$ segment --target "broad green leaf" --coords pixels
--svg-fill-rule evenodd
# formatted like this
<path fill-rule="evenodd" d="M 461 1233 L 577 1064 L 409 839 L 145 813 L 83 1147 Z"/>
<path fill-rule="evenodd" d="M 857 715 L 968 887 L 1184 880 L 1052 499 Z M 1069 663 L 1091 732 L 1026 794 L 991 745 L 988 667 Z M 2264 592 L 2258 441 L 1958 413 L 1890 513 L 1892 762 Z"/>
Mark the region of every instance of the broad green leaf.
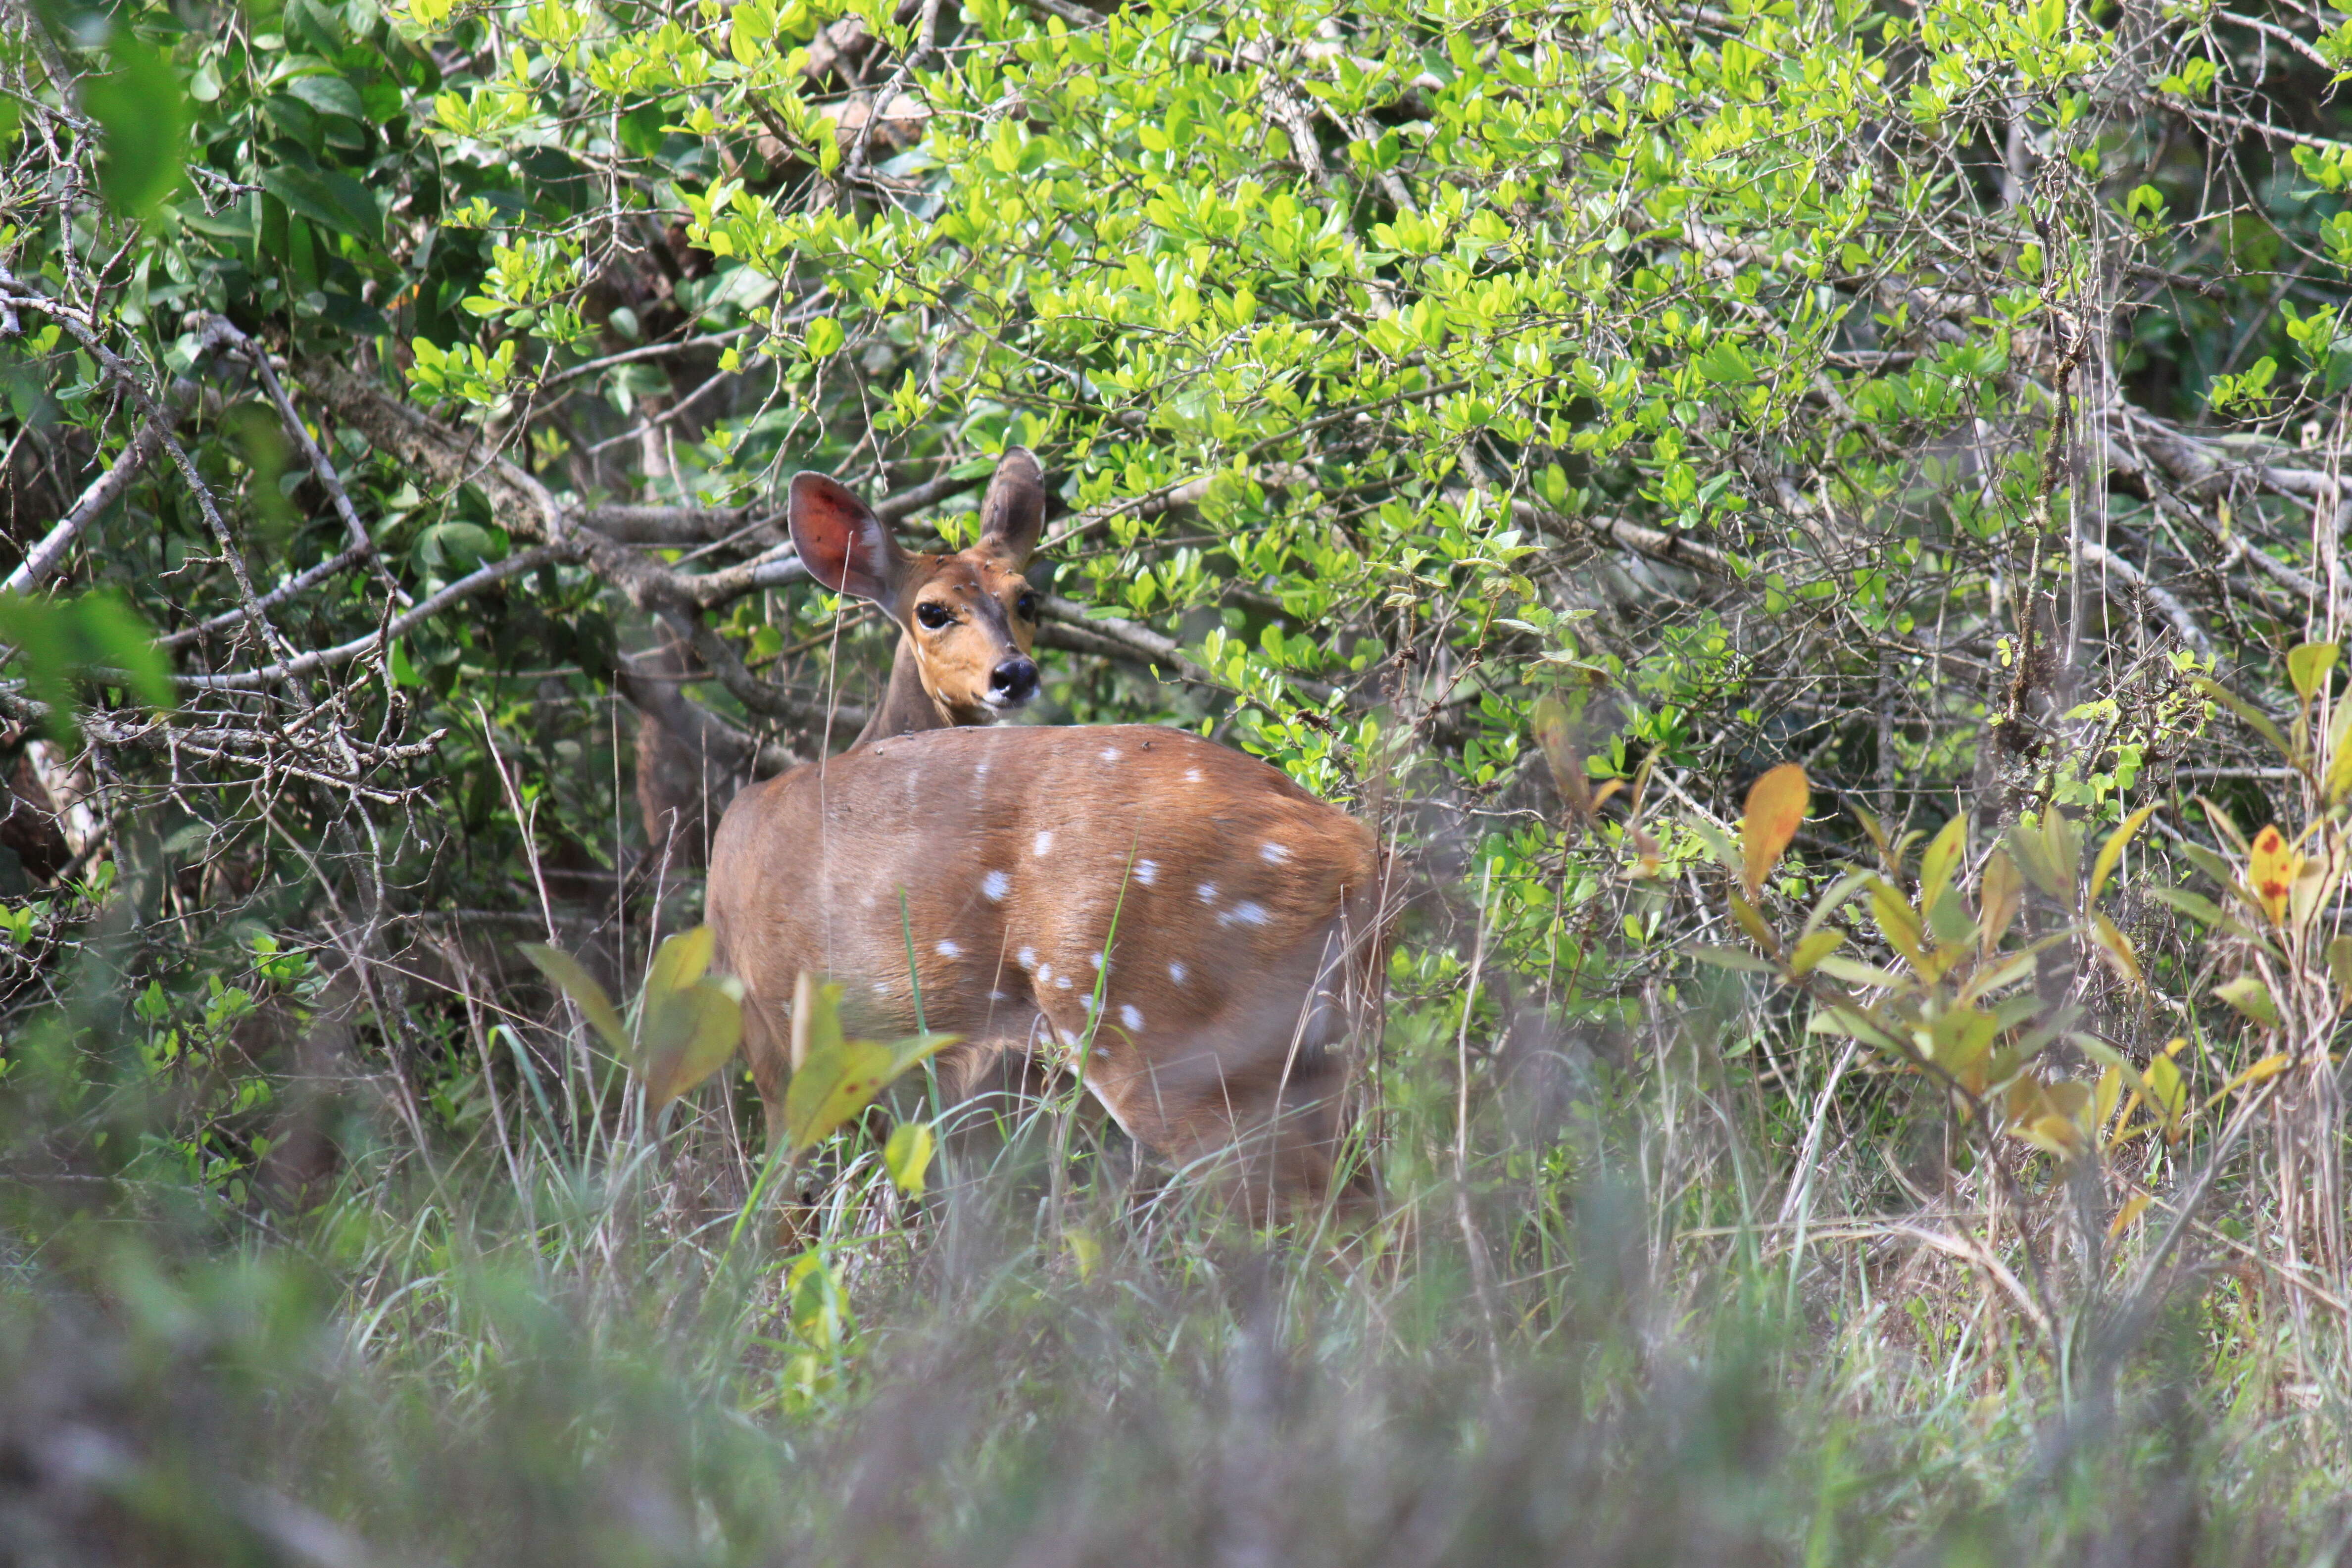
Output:
<path fill-rule="evenodd" d="M 2326 951 L 2326 960 L 2331 978 L 2348 994 L 2352 994 L 2352 935 L 2342 935 L 2330 940 Z"/>
<path fill-rule="evenodd" d="M 1874 916 L 1883 936 L 1895 950 L 1916 966 L 1925 963 L 1925 930 L 1919 915 L 1892 883 L 1879 878 L 1872 884 L 1872 905 Z"/>
<path fill-rule="evenodd" d="M 118 213 L 145 221 L 182 183 L 186 149 L 187 114 L 182 87 L 166 56 L 129 33 L 121 22 L 108 47 L 112 68 L 104 75 L 87 79 L 81 89 L 83 108 L 100 125 L 104 161 L 100 166 L 100 184 L 108 202 Z"/>
<path fill-rule="evenodd" d="M 742 1017 L 740 984 L 727 979 L 702 979 L 656 997 L 649 985 L 639 1022 L 636 1061 L 656 1108 L 689 1089 L 723 1066 L 741 1043 Z"/>
<path fill-rule="evenodd" d="M 558 949 L 541 943 L 522 943 L 517 948 L 572 1001 L 614 1055 L 626 1061 L 633 1054 L 628 1035 L 604 990 L 574 958 Z"/>
<path fill-rule="evenodd" d="M 2007 843 L 2012 863 L 2032 885 L 2049 898 L 2071 904 L 2071 872 L 2053 861 L 2046 835 L 2040 830 L 2038 824 L 2021 822 L 2012 828 Z"/>
<path fill-rule="evenodd" d="M 48 706 L 47 727 L 52 736 L 64 745 L 79 744 L 74 715 L 76 682 L 124 686 L 132 696 L 163 711 L 174 706 L 175 692 L 167 660 L 154 645 L 151 630 L 137 611 L 112 591 L 98 591 L 68 600 L 0 594 L 0 644 L 15 646 L 14 669 L 26 679 L 27 694 Z"/>

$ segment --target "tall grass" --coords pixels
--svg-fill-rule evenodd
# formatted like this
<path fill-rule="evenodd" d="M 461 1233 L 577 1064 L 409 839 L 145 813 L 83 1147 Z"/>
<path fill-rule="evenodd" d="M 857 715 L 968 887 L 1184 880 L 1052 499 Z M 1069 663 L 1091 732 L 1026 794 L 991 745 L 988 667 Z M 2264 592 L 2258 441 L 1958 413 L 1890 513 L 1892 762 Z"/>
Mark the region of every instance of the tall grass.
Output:
<path fill-rule="evenodd" d="M 469 1030 L 497 1070 L 449 1093 L 480 1101 L 463 1127 L 419 1145 L 390 1109 L 340 1123 L 341 1168 L 303 1206 L 256 1197 L 240 1206 L 124 1147 L 173 1118 L 89 1044 L 24 1048 L 11 1094 L 0 1287 L 0 1559 L 12 1563 L 1258 1564 L 2328 1563 L 2346 1542 L 2343 1346 L 2219 1242 L 2134 1317 L 2100 1296 L 2116 1261 L 2072 1256 L 2060 1354 L 1981 1263 L 1926 1246 L 1898 1134 L 1824 1058 L 1727 1054 L 1748 1004 L 1730 992 L 1580 1035 L 1496 1008 L 1442 1028 L 1405 1009 L 1373 1087 L 1388 1219 L 1365 1234 L 1272 1237 L 1240 1230 L 1194 1185 L 1139 1162 L 1068 1096 L 992 1109 L 998 1124 L 950 1139 L 950 1168 L 919 1202 L 893 1188 L 868 1127 L 760 1206 L 738 1109 L 709 1090 L 671 1125 L 649 1124 L 608 1070 L 475 995 Z"/>

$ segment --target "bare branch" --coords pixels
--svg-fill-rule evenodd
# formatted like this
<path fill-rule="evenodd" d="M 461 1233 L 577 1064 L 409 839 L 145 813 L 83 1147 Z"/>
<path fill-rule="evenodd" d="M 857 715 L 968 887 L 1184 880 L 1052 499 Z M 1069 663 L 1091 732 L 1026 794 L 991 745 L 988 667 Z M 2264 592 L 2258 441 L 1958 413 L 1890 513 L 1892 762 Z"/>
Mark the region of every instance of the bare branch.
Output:
<path fill-rule="evenodd" d="M 85 489 L 70 510 L 30 551 L 0 587 L 0 592 L 25 594 L 37 587 L 55 572 L 79 532 L 127 489 L 161 447 L 164 424 L 152 416 L 143 423 L 113 464 Z M 192 382 L 176 383 L 165 402 L 169 418 L 174 425 L 183 415 L 184 402 L 195 390 Z"/>
<path fill-rule="evenodd" d="M 278 681 L 346 664 L 398 637 L 445 609 L 507 580 L 548 564 L 579 559 L 580 549 L 573 543 L 538 546 L 482 568 L 449 584 L 390 622 L 383 629 L 329 648 L 311 651 L 264 668 L 221 675 L 178 676 L 182 687 L 205 690 L 255 689 Z"/>

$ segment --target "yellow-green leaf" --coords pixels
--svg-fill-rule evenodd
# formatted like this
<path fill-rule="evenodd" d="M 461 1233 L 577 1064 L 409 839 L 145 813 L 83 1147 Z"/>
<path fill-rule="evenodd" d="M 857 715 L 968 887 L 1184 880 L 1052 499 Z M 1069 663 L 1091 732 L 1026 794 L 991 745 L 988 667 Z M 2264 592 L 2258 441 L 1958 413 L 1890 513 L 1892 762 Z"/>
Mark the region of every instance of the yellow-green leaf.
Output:
<path fill-rule="evenodd" d="M 635 1065 L 646 1081 L 651 1104 L 656 1108 L 694 1087 L 724 1064 L 740 1044 L 741 1034 L 740 982 L 705 977 L 715 949 L 715 932 L 706 924 L 665 939 L 649 968 L 638 1008 Z"/>
<path fill-rule="evenodd" d="M 2239 1089 L 2258 1084 L 2285 1070 L 2291 1064 L 2291 1058 L 2284 1053 L 2272 1053 L 2262 1058 L 2236 1076 L 2206 1103 L 2210 1107 Z"/>
<path fill-rule="evenodd" d="M 933 1033 L 910 1037 L 896 1042 L 892 1047 L 892 1074 L 894 1078 L 958 1042 L 962 1037 L 955 1034 Z"/>
<path fill-rule="evenodd" d="M 866 1108 L 892 1077 L 892 1052 L 887 1045 L 850 1039 L 814 1049 L 795 1070 L 787 1087 L 785 1111 L 788 1149 L 796 1153 L 814 1146 Z"/>
<path fill-rule="evenodd" d="M 796 980 L 792 1019 L 791 1060 L 795 1074 L 812 1056 L 838 1045 L 843 1038 L 838 1009 L 842 988 L 839 984 L 823 983 L 814 972 L 803 972 Z"/>
<path fill-rule="evenodd" d="M 2275 1005 L 2267 988 L 2260 979 L 2249 974 L 2240 976 L 2214 989 L 2213 994 L 2255 1023 L 2271 1027 L 2278 1026 L 2279 1017 Z"/>
<path fill-rule="evenodd" d="M 2088 900 L 2095 901 L 2116 868 L 2125 850 L 2132 838 L 2158 808 L 2154 803 L 2132 814 L 2105 841 L 2095 859 L 2088 891 Z"/>
<path fill-rule="evenodd" d="M 2061 866 L 2052 861 L 2047 836 L 2034 824 L 2021 822 L 2010 832 L 2009 847 L 2014 867 L 2022 872 L 2024 878 L 2047 897 L 2070 903 L 2071 866 Z"/>
<path fill-rule="evenodd" d="M 2323 782 L 2325 802 L 2331 806 L 2341 805 L 2352 791 L 2352 740 L 2339 740 L 2334 742 Z M 2340 702 L 2339 712 L 2352 714 L 2352 698 Z"/>
<path fill-rule="evenodd" d="M 1748 900 L 1738 891 L 1729 896 L 1729 905 L 1735 919 L 1752 939 L 1769 954 L 1778 957 L 1781 946 L 1770 928 Z"/>
<path fill-rule="evenodd" d="M 925 1191 L 927 1171 L 935 1152 L 935 1135 L 928 1122 L 911 1121 L 898 1123 L 886 1142 L 883 1155 L 885 1166 L 894 1184 L 908 1196 L 919 1198 Z"/>
<path fill-rule="evenodd" d="M 2352 935 L 2335 937 L 2327 945 L 2326 955 L 2330 975 L 2341 988 L 2352 994 Z"/>
<path fill-rule="evenodd" d="M 2269 742 L 2283 759 L 2293 761 L 2294 752 L 2274 721 L 2250 702 L 2208 678 L 2192 679 L 2191 684 L 2200 694 L 2226 707 Z"/>
<path fill-rule="evenodd" d="M 2153 1110 L 2159 1114 L 2168 1142 L 2176 1142 L 2185 1121 L 2188 1087 L 2178 1065 L 2170 1054 L 2153 1058 L 2145 1074 Z"/>
<path fill-rule="evenodd" d="M 2108 1235 L 2111 1239 L 2118 1237 L 2136 1222 L 2153 1201 L 2153 1194 L 2142 1193 L 2133 1195 L 2122 1205 L 2109 1228 Z"/>
<path fill-rule="evenodd" d="M 2093 935 L 2123 978 L 2134 985 L 2144 984 L 2144 977 L 2132 945 L 2123 931 L 2102 911 L 2094 914 Z"/>
<path fill-rule="evenodd" d="M 1872 889 L 1873 912 L 1882 934 L 1895 950 L 1916 966 L 1924 963 L 1924 929 L 1919 916 L 1893 884 L 1883 879 L 1874 881 Z"/>
<path fill-rule="evenodd" d="M 1988 858 L 1979 880 L 1980 938 L 1983 950 L 1989 953 L 1996 949 L 2021 907 L 2022 881 L 2016 862 L 2005 849 L 1996 847 Z"/>
<path fill-rule="evenodd" d="M 1791 763 L 1774 767 L 1757 780 L 1748 792 L 1741 833 L 1744 883 L 1750 901 L 1759 898 L 1764 878 L 1781 857 L 1804 819 L 1810 805 L 1810 785 L 1802 765 Z"/>
<path fill-rule="evenodd" d="M 2288 653 L 2286 662 L 2291 682 L 2299 699 L 2307 705 L 2337 661 L 2341 651 L 2339 645 L 2332 641 L 2301 644 Z"/>
<path fill-rule="evenodd" d="M 1891 990 L 1900 988 L 1906 984 L 1905 977 L 1898 973 L 1840 955 L 1832 954 L 1816 960 L 1815 967 L 1822 973 L 1852 985 Z"/>
<path fill-rule="evenodd" d="M 1933 911 L 1965 856 L 1968 823 L 1965 811 L 1950 817 L 1931 842 L 1921 861 L 1918 908 Z"/>
<path fill-rule="evenodd" d="M 646 987 L 648 994 L 678 991 L 695 983 L 706 973 L 715 950 L 715 930 L 706 923 L 667 938 L 660 945 L 646 975 Z"/>
<path fill-rule="evenodd" d="M 1846 933 L 1837 927 L 1827 927 L 1809 933 L 1797 942 L 1790 957 L 1790 968 L 1792 975 L 1801 978 L 1811 973 L 1820 962 L 1844 942 Z"/>

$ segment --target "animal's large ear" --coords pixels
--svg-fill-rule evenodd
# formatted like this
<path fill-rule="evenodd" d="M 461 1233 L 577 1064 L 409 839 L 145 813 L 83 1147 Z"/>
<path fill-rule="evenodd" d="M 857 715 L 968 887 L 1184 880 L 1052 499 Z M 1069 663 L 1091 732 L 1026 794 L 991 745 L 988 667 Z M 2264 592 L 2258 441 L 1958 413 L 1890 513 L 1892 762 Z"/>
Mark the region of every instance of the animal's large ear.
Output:
<path fill-rule="evenodd" d="M 854 494 L 828 476 L 803 470 L 791 481 L 788 509 L 789 530 L 800 557 L 814 579 L 831 590 L 888 605 L 894 600 L 904 574 L 906 557 L 880 520 Z"/>
<path fill-rule="evenodd" d="M 1039 541 L 1045 522 L 1045 492 L 1041 467 L 1033 454 L 1024 447 L 1010 447 L 1001 458 L 982 505 L 980 545 L 1008 556 L 1015 571 L 1024 566 Z"/>

